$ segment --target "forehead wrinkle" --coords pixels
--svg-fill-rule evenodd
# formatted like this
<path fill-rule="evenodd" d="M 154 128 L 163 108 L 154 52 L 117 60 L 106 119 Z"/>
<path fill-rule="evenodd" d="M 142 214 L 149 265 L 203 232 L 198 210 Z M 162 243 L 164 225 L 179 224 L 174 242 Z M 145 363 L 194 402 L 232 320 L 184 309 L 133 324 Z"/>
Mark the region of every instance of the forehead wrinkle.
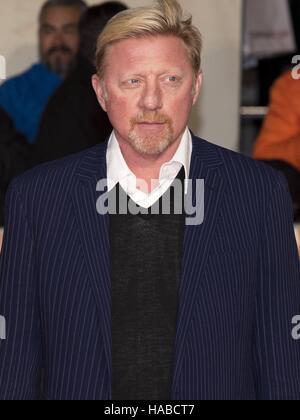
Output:
<path fill-rule="evenodd" d="M 175 37 L 158 37 L 151 39 L 145 38 L 124 40 L 110 45 L 106 51 L 103 66 L 103 77 L 109 77 L 114 75 L 120 79 L 128 75 L 138 75 L 143 77 L 149 74 L 161 74 L 168 73 L 172 68 L 172 72 L 180 72 L 179 76 L 185 76 L 192 66 L 187 49 L 182 40 Z"/>
<path fill-rule="evenodd" d="M 120 57 L 124 57 L 124 48 L 126 51 L 126 58 L 129 62 L 132 61 L 149 61 L 149 59 L 165 60 L 170 61 L 174 56 L 174 50 L 175 46 L 173 45 L 171 49 L 169 45 L 167 49 L 164 41 L 169 39 L 173 40 L 175 44 L 178 44 L 177 47 L 181 46 L 182 47 L 181 51 L 186 58 L 188 58 L 187 50 L 182 40 L 178 39 L 175 37 L 164 37 L 158 38 L 160 37 L 152 39 L 145 38 L 124 40 L 111 45 L 107 51 L 107 55 L 114 52 L 111 50 L 116 50 L 117 55 Z M 162 44 L 160 48 L 157 45 L 161 39 Z M 130 44 L 134 44 L 131 48 L 127 48 Z M 151 49 L 154 44 L 156 44 L 155 48 Z M 165 53 L 162 56 L 161 50 Z M 176 52 L 178 52 L 179 48 L 176 48 Z M 149 48 L 146 47 L 148 46 L 144 44 L 149 44 Z"/>

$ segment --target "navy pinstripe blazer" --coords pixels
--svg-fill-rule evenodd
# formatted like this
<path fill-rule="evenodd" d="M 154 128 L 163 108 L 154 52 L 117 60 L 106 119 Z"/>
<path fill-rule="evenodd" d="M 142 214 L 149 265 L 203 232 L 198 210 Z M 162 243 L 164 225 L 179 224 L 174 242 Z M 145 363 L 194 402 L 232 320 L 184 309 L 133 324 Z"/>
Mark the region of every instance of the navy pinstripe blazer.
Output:
<path fill-rule="evenodd" d="M 268 167 L 235 153 L 194 137 L 190 179 L 205 179 L 205 219 L 202 225 L 185 227 L 184 252 L 177 331 L 172 370 L 172 400 L 230 399 L 300 399 L 300 342 L 292 339 L 292 318 L 300 313 L 300 273 L 293 228 L 291 203 L 283 178 Z M 96 188 L 97 180 L 106 177 L 106 158 L 107 142 L 80 154 L 36 168 L 15 180 L 10 189 L 7 201 L 7 216 L 0 270 L 0 314 L 6 317 L 7 340 L 0 342 L 0 399 L 38 399 L 42 371 L 44 398 L 53 400 L 86 399 L 111 400 L 111 339 L 109 217 L 96 214 L 96 202 L 99 197 Z"/>

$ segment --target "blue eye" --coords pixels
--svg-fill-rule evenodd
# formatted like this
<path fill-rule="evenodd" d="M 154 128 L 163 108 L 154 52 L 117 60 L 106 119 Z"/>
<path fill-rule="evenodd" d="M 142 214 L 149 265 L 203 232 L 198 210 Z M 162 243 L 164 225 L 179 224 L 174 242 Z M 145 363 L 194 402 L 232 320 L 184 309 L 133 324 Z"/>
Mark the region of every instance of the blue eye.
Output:
<path fill-rule="evenodd" d="M 177 82 L 177 80 L 178 80 L 176 76 L 169 76 L 168 79 L 170 82 Z"/>
<path fill-rule="evenodd" d="M 129 84 L 134 85 L 138 85 L 140 81 L 137 79 L 130 79 L 128 82 Z"/>

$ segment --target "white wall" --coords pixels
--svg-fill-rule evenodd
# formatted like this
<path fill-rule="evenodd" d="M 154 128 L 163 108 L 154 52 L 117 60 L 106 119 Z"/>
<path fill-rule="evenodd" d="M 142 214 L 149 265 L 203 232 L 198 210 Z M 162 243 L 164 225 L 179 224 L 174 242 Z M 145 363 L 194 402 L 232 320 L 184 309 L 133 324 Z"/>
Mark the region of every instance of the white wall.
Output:
<path fill-rule="evenodd" d="M 191 121 L 191 127 L 197 134 L 219 144 L 232 149 L 237 149 L 238 142 L 239 122 L 240 66 L 242 0 L 180 0 L 186 11 L 192 13 L 195 22 L 202 32 L 204 40 L 203 66 L 204 72 L 204 85 L 201 98 L 193 113 Z M 37 13 L 44 0 L 0 0 L 0 54 L 6 58 L 8 76 L 18 73 L 28 66 L 37 59 L 36 33 L 37 29 Z M 148 5 L 150 0 L 124 0 L 130 6 Z M 88 0 L 89 4 L 96 4 L 101 0 Z"/>

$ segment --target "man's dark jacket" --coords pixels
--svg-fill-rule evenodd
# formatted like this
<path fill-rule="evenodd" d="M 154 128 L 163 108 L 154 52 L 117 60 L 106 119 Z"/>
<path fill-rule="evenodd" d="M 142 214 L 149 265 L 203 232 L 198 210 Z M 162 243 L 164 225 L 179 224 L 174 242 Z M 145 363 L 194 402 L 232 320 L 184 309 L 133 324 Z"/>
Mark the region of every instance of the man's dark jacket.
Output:
<path fill-rule="evenodd" d="M 17 176 L 32 166 L 32 161 L 33 157 L 32 152 L 32 148 L 27 143 L 24 137 L 16 131 L 10 118 L 3 109 L 0 108 L 0 226 L 2 226 L 4 221 L 4 202 L 5 194 L 9 184 L 15 176 Z"/>
<path fill-rule="evenodd" d="M 174 400 L 207 400 L 300 399 L 300 342 L 292 332 L 294 316 L 300 315 L 300 272 L 293 226 L 293 214 L 286 184 L 282 177 L 270 168 L 238 154 L 194 137 L 190 176 L 192 180 L 205 179 L 205 215 L 203 224 L 185 227 L 184 245 L 176 336 L 173 354 L 171 395 Z M 9 191 L 7 203 L 7 219 L 0 265 L 0 313 L 6 320 L 6 341 L 0 341 L 0 399 L 36 399 L 40 397 L 40 378 L 43 371 L 43 397 L 52 400 L 81 399 L 110 400 L 112 395 L 110 246 L 109 241 L 109 214 L 101 215 L 96 212 L 96 201 L 104 194 L 96 190 L 97 182 L 107 176 L 106 158 L 107 142 L 77 155 L 36 168 L 14 181 Z"/>

